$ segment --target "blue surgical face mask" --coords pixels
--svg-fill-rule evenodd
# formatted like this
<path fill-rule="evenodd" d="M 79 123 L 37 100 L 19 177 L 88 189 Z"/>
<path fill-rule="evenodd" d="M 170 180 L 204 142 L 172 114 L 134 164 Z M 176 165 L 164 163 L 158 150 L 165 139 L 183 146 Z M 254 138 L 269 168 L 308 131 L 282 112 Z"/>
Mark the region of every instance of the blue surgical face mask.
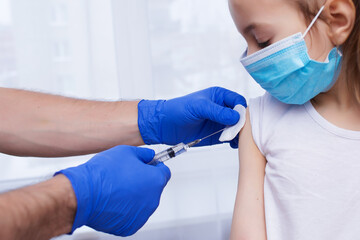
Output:
<path fill-rule="evenodd" d="M 331 50 L 325 62 L 320 62 L 313 60 L 309 57 L 308 50 L 304 38 L 321 13 L 324 7 L 322 7 L 304 34 L 298 33 L 286 38 L 240 60 L 243 65 L 257 83 L 274 97 L 283 102 L 289 104 L 303 104 L 322 92 L 328 91 L 333 85 L 337 79 L 342 56 L 339 50 L 335 48 Z"/>

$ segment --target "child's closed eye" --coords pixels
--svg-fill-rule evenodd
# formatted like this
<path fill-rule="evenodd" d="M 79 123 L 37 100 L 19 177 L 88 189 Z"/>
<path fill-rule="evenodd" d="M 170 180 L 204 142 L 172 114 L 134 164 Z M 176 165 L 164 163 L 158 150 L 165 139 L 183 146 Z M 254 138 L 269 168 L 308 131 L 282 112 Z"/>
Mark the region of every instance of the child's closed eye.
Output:
<path fill-rule="evenodd" d="M 257 42 L 258 47 L 262 49 L 267 47 L 267 46 L 271 45 L 271 41 L 269 40 L 262 42 Z"/>

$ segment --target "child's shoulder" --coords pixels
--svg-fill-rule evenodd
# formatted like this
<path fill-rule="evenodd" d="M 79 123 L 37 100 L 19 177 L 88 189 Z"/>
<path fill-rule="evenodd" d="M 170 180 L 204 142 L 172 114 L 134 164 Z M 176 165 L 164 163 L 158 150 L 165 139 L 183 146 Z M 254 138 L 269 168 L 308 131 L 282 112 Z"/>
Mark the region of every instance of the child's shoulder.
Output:
<path fill-rule="evenodd" d="M 299 106 L 285 104 L 273 97 L 269 93 L 265 93 L 265 94 L 259 97 L 255 98 L 249 100 L 249 110 L 252 133 L 254 141 L 263 155 L 265 155 L 265 151 L 263 147 L 265 143 L 272 136 L 274 131 L 277 127 L 282 118 L 286 115 L 289 110 L 293 108 Z"/>
<path fill-rule="evenodd" d="M 281 102 L 275 98 L 270 95 L 269 93 L 265 93 L 265 94 L 259 97 L 255 98 L 249 100 L 249 108 L 250 118 L 252 125 L 256 124 L 260 124 L 264 125 L 268 122 L 273 124 L 275 120 L 282 118 L 282 116 L 291 108 L 295 106 L 293 105 L 289 105 Z"/>

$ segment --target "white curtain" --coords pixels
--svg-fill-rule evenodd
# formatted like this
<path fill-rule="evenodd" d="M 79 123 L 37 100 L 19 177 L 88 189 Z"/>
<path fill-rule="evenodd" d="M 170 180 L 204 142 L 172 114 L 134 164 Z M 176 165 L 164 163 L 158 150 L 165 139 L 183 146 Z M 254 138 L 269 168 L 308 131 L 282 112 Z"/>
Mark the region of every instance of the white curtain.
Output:
<path fill-rule="evenodd" d="M 33 90 L 82 98 L 108 100 L 145 98 L 149 99 L 172 98 L 211 86 L 222 86 L 238 92 L 248 97 L 258 96 L 263 92 L 246 73 L 238 61 L 246 46 L 242 37 L 238 34 L 229 14 L 226 0 L 31 0 L 0 0 L 0 86 Z M 238 166 L 237 152 L 226 145 L 212 147 L 192 149 L 186 154 L 167 163 L 172 172 L 172 178 L 165 190 L 158 209 L 141 231 L 130 239 L 228 239 L 231 217 L 236 190 Z M 70 166 L 76 165 L 88 160 L 91 156 L 49 159 L 33 158 L 18 158 L 0 154 L 0 192 L 39 181 L 51 176 L 57 170 Z M 64 236 L 60 239 L 84 239 L 113 238 L 82 228 L 72 236 Z M 156 151 L 165 146 L 155 146 Z"/>

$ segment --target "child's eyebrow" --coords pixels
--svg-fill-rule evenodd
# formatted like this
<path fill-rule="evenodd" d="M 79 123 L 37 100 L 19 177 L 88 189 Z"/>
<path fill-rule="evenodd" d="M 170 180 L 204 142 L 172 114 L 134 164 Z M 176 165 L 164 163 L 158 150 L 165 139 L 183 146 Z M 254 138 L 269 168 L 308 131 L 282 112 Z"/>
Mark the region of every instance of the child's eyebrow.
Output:
<path fill-rule="evenodd" d="M 243 34 L 245 35 L 252 31 L 252 30 L 257 29 L 268 29 L 270 27 L 269 24 L 268 24 L 264 22 L 265 23 L 253 23 L 249 25 L 244 29 Z"/>

